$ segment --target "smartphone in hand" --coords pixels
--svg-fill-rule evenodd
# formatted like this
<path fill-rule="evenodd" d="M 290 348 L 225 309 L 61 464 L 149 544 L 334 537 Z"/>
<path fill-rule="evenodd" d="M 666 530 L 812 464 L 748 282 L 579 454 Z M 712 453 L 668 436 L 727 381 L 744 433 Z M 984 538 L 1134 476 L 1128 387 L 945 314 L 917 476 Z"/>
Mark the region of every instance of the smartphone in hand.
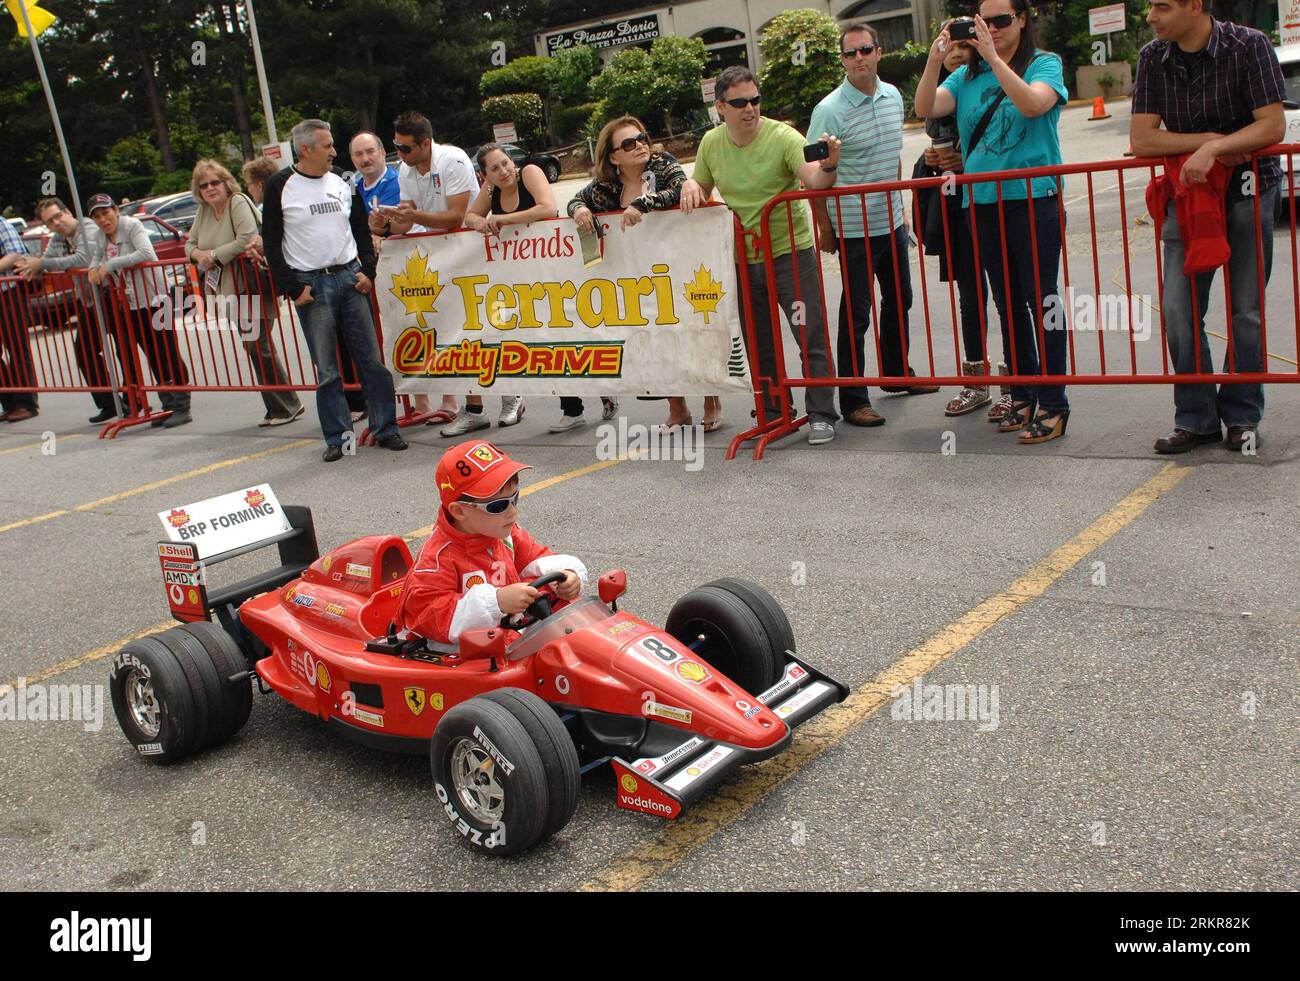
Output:
<path fill-rule="evenodd" d="M 829 158 L 830 150 L 829 143 L 823 140 L 804 146 L 804 158 L 806 162 L 810 162 L 827 159 Z"/>

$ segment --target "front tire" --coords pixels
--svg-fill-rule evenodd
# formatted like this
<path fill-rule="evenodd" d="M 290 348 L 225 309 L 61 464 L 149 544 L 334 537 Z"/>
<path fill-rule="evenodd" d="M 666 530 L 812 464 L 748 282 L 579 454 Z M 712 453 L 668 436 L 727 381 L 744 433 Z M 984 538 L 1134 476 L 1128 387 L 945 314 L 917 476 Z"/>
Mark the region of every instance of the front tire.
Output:
<path fill-rule="evenodd" d="M 780 628 L 784 613 L 778 621 L 761 597 L 776 603 L 759 587 L 741 580 L 726 580 L 730 585 L 708 584 L 691 591 L 675 603 L 665 623 L 665 631 L 685 645 L 695 644 L 694 651 L 701 658 L 751 694 L 757 695 L 776 683 L 783 673 L 785 660 L 784 638 Z M 737 593 L 736 583 L 744 584 L 744 596 Z"/>
<path fill-rule="evenodd" d="M 548 163 L 542 167 L 548 183 L 553 184 L 557 182 L 560 174 L 560 169 L 554 164 Z"/>
<path fill-rule="evenodd" d="M 487 854 L 508 855 L 525 850 L 543 840 L 551 805 L 546 768 L 526 726 L 518 720 L 512 708 L 480 695 L 463 702 L 446 713 L 434 733 L 430 748 L 431 767 L 439 806 L 468 845 Z"/>

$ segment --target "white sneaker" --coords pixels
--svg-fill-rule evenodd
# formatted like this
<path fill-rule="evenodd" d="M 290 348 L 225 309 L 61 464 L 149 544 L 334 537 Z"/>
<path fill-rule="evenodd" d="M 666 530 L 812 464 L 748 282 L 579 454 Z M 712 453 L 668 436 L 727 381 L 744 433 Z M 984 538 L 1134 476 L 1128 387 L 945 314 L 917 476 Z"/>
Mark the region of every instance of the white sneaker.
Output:
<path fill-rule="evenodd" d="M 617 416 L 619 409 L 619 401 L 615 398 L 610 398 L 602 397 L 603 408 L 602 419 L 607 421 L 613 419 Z"/>
<path fill-rule="evenodd" d="M 525 410 L 522 396 L 503 396 L 500 416 L 498 422 L 498 427 L 506 427 L 515 425 L 521 420 Z"/>
<path fill-rule="evenodd" d="M 583 427 L 587 424 L 584 415 L 572 416 L 562 415 L 558 420 L 549 426 L 549 431 L 553 433 L 559 433 Z"/>
<path fill-rule="evenodd" d="M 491 424 L 487 417 L 485 412 L 471 413 L 466 409 L 462 408 L 448 425 L 440 430 L 440 434 L 445 437 L 451 437 L 464 435 L 480 429 L 489 428 Z"/>
<path fill-rule="evenodd" d="M 823 421 L 817 421 L 810 424 L 807 440 L 810 445 L 819 445 L 827 443 L 831 441 L 835 438 L 835 430 L 833 424 Z"/>

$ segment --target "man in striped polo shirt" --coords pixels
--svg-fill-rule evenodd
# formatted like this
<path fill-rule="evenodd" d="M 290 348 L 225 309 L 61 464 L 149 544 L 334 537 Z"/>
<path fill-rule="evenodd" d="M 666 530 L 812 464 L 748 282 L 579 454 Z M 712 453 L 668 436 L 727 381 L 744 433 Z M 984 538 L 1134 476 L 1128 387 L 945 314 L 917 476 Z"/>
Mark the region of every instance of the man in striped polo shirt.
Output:
<path fill-rule="evenodd" d="M 842 295 L 840 304 L 837 359 L 840 377 L 871 375 L 864 339 L 872 314 L 872 275 L 879 286 L 881 373 L 887 376 L 908 376 L 908 312 L 912 304 L 908 244 L 901 192 L 865 194 L 865 223 L 862 196 L 852 195 L 813 202 L 821 250 L 830 253 L 841 250 Z M 846 71 L 845 81 L 818 104 L 811 117 L 808 133 L 833 132 L 843 140 L 836 186 L 900 180 L 904 102 L 898 89 L 877 77 L 881 50 L 875 30 L 866 24 L 848 26 L 840 35 L 841 63 Z M 841 412 L 852 425 L 879 426 L 886 420 L 871 406 L 867 386 L 840 388 Z M 884 391 L 922 394 L 937 392 L 934 386 L 886 387 Z"/>

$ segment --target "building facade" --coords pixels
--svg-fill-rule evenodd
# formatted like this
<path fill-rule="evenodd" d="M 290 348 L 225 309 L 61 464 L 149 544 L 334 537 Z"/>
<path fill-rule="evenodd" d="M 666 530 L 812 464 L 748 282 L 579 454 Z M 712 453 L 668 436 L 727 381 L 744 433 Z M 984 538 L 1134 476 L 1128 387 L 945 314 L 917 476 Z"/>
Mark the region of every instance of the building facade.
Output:
<path fill-rule="evenodd" d="M 681 0 L 630 10 L 621 15 L 551 27 L 535 35 L 536 53 L 545 57 L 583 43 L 596 48 L 606 62 L 626 46 L 647 46 L 660 35 L 699 37 L 705 43 L 709 59 L 706 71 L 710 76 L 730 64 L 744 64 L 757 71 L 761 66 L 759 41 L 768 23 L 779 14 L 795 6 L 823 11 L 841 23 L 866 22 L 877 30 L 884 50 L 897 50 L 910 40 L 928 44 L 930 22 L 944 17 L 945 0 L 803 0 L 795 5 L 786 0 Z"/>

